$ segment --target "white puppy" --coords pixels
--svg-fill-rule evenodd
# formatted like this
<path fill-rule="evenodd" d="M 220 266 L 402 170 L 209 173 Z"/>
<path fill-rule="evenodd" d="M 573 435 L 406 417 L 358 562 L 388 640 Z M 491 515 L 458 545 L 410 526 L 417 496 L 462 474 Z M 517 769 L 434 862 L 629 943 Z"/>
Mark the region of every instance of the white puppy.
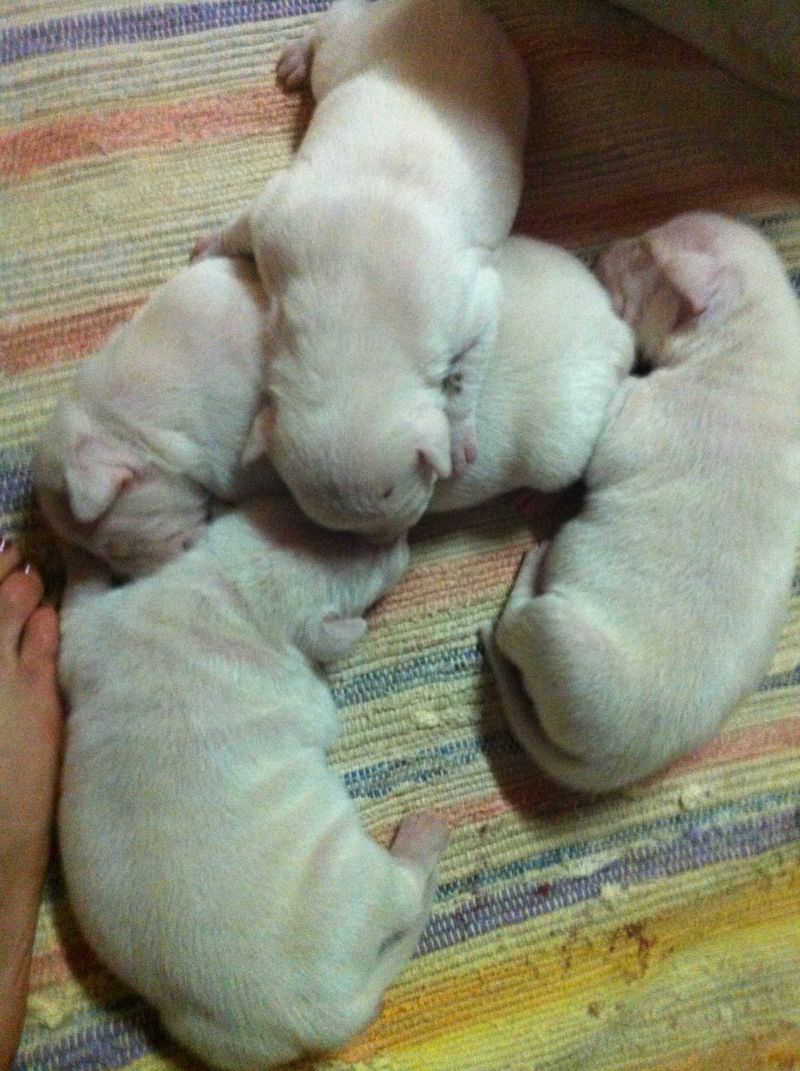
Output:
<path fill-rule="evenodd" d="M 62 620 L 61 677 L 70 705 L 59 817 L 60 842 L 69 898 L 88 940 L 117 974 L 156 1006 L 168 1031 L 211 1063 L 227 1068 L 263 1067 L 293 1058 L 304 1050 L 340 1046 L 376 1016 L 383 990 L 411 956 L 428 914 L 435 885 L 436 861 L 446 839 L 446 824 L 431 815 L 413 815 L 401 825 L 391 854 L 366 835 L 343 785 L 324 760 L 338 729 L 332 695 L 312 662 L 343 654 L 366 629 L 361 612 L 398 580 L 408 559 L 405 543 L 379 549 L 360 540 L 313 528 L 289 499 L 261 499 L 214 522 L 192 549 L 154 574 L 111 591 L 90 565 L 69 586 Z"/>
<path fill-rule="evenodd" d="M 259 402 L 263 363 L 263 338 L 268 307 L 254 267 L 245 261 L 216 259 L 195 263 L 161 286 L 130 322 L 119 328 L 100 352 L 84 361 L 77 370 L 68 396 L 60 404 L 44 432 L 36 454 L 34 480 L 37 499 L 46 518 L 61 536 L 99 555 L 123 576 L 147 572 L 191 543 L 203 529 L 212 496 L 235 502 L 255 486 L 266 488 L 278 482 L 265 463 L 243 474 L 240 455 Z"/>
<path fill-rule="evenodd" d="M 481 447 L 475 462 L 461 476 L 437 482 L 429 509 L 433 511 L 460 509 L 523 486 L 553 492 L 578 480 L 587 465 L 610 402 L 634 362 L 634 340 L 631 330 L 614 312 L 609 295 L 593 275 L 575 256 L 553 245 L 523 237 L 511 237 L 500 247 L 495 260 L 503 291 L 496 345 L 486 370 L 477 409 L 477 429 Z"/>
<path fill-rule="evenodd" d="M 266 380 L 270 403 L 255 423 L 247 456 L 265 450 L 303 509 L 322 525 L 385 537 L 407 530 L 425 510 L 434 480 L 463 470 L 476 453 L 474 415 L 486 355 L 494 342 L 499 284 L 487 256 L 508 234 L 518 205 L 522 178 L 522 148 L 527 118 L 527 87 L 522 64 L 493 20 L 466 0 L 338 0 L 320 20 L 310 38 L 289 47 L 278 67 L 279 78 L 292 88 L 310 76 L 317 107 L 295 158 L 227 229 L 198 244 L 204 252 L 252 254 L 278 309 L 274 347 L 277 354 Z"/>
<path fill-rule="evenodd" d="M 543 769 L 559 780 L 581 790 L 608 790 L 648 775 L 707 740 L 737 701 L 756 686 L 769 665 L 790 589 L 800 512 L 800 308 L 777 255 L 758 233 L 746 225 L 710 213 L 690 213 L 632 240 L 616 244 L 603 256 L 598 269 L 618 308 L 635 330 L 654 371 L 623 386 L 598 441 L 587 472 L 588 497 L 583 512 L 560 531 L 537 567 L 535 551 L 527 557 L 495 632 L 497 648 L 518 670 L 496 658 L 499 688 L 514 732 Z"/>

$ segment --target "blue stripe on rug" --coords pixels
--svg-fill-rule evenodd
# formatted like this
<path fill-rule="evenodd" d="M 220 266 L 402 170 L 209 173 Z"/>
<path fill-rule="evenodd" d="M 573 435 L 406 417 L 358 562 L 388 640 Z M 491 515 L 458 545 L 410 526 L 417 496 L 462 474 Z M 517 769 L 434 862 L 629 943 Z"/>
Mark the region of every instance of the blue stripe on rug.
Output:
<path fill-rule="evenodd" d="M 205 31 L 320 12 L 328 6 L 328 0 L 212 0 L 195 3 L 155 5 L 132 10 L 128 9 L 94 12 L 17 27 L 8 27 L 0 33 L 0 66 L 43 55 L 118 44 L 130 44 L 174 38 Z"/>

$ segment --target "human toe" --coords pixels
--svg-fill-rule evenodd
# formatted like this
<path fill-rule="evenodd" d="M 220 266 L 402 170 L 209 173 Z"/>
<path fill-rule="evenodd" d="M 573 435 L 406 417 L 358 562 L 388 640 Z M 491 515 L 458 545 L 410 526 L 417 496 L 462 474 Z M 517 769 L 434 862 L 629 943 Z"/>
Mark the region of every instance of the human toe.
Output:
<path fill-rule="evenodd" d="M 57 613 L 51 606 L 43 605 L 34 610 L 24 627 L 20 649 L 20 659 L 26 670 L 36 673 L 41 670 L 48 670 L 55 662 L 59 645 L 59 626 Z"/>
<path fill-rule="evenodd" d="M 5 575 L 0 581 L 0 659 L 7 664 L 18 657 L 21 637 L 26 624 L 41 600 L 43 593 L 43 584 L 37 572 L 16 568 Z"/>
<path fill-rule="evenodd" d="M 22 563 L 22 557 L 19 549 L 4 536 L 0 535 L 0 583 L 15 570 L 19 568 Z"/>

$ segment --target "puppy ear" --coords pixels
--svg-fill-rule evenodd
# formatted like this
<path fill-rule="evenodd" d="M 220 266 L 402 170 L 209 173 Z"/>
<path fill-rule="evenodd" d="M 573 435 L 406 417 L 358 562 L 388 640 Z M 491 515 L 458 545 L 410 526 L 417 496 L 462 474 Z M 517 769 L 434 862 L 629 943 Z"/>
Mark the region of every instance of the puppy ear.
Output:
<path fill-rule="evenodd" d="M 246 439 L 242 452 L 241 459 L 242 465 L 247 465 L 268 454 L 268 432 L 272 417 L 270 408 L 266 407 L 257 414 Z"/>
<path fill-rule="evenodd" d="M 452 465 L 449 422 L 443 412 L 432 406 L 429 410 L 417 414 L 413 421 L 414 436 L 417 460 L 424 472 L 426 478 L 448 478 L 452 472 Z"/>
<path fill-rule="evenodd" d="M 367 632 L 367 622 L 361 617 L 346 617 L 333 614 L 325 616 L 307 637 L 307 653 L 318 662 L 327 663 L 345 655 Z"/>
<path fill-rule="evenodd" d="M 648 240 L 649 249 L 662 277 L 673 291 L 677 299 L 674 330 L 684 327 L 701 316 L 712 318 L 727 307 L 740 291 L 740 282 L 732 268 L 711 254 L 677 247 L 666 237 L 655 236 Z"/>
<path fill-rule="evenodd" d="M 143 468 L 143 461 L 130 447 L 103 437 L 92 435 L 81 435 L 76 439 L 65 472 L 70 508 L 77 521 L 87 523 L 96 520 L 110 505 Z"/>
<path fill-rule="evenodd" d="M 641 239 L 620 239 L 599 254 L 594 266 L 594 273 L 609 293 L 615 313 L 631 325 L 636 324 L 644 303 L 652 291 L 654 283 L 654 256 Z"/>

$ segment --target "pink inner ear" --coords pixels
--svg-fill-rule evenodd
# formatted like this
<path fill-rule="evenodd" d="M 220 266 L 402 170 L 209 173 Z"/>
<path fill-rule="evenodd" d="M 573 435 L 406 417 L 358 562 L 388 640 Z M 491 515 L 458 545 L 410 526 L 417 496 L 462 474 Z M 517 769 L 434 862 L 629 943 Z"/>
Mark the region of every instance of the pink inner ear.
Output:
<path fill-rule="evenodd" d="M 678 305 L 673 326 L 673 330 L 680 330 L 686 327 L 694 321 L 706 308 L 700 307 L 681 294 L 678 294 Z"/>
<path fill-rule="evenodd" d="M 83 435 L 75 441 L 72 461 L 66 468 L 66 480 L 71 509 L 76 519 L 85 523 L 95 521 L 133 481 L 142 463 L 131 448 L 97 436 Z"/>
<path fill-rule="evenodd" d="M 665 281 L 674 291 L 677 302 L 674 329 L 684 327 L 703 314 L 714 311 L 725 300 L 726 294 L 733 294 L 737 286 L 734 272 L 714 254 L 681 247 L 666 237 L 655 237 L 650 241 L 653 255 Z"/>

